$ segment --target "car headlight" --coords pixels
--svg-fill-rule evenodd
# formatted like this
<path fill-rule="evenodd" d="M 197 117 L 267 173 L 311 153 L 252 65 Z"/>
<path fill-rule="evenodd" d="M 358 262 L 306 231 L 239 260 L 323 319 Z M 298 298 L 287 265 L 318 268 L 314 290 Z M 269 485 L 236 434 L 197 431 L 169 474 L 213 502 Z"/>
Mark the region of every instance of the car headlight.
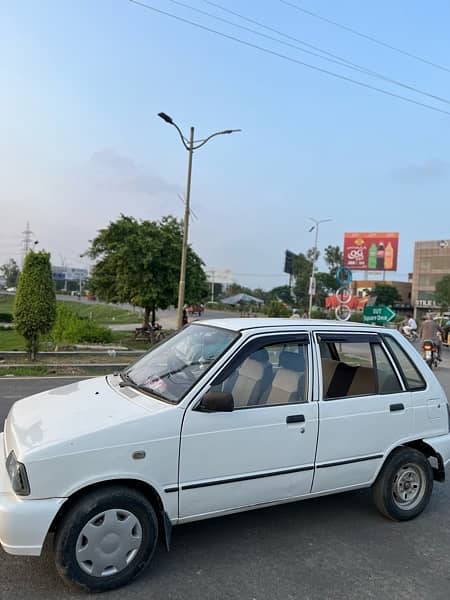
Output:
<path fill-rule="evenodd" d="M 15 493 L 22 496 L 26 496 L 30 494 L 30 488 L 25 466 L 21 463 L 17 461 L 14 451 L 11 451 L 8 456 L 6 462 L 6 468 L 9 475 L 12 487 Z"/>

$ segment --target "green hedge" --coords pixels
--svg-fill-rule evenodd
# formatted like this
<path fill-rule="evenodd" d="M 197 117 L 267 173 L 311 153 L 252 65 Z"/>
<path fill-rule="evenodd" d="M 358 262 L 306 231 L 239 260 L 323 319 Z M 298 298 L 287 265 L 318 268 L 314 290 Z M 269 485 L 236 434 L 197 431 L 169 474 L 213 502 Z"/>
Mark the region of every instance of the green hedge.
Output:
<path fill-rule="evenodd" d="M 0 312 L 0 323 L 12 323 L 13 321 L 13 317 L 11 313 L 8 313 Z"/>
<path fill-rule="evenodd" d="M 59 345 L 65 345 L 81 343 L 110 343 L 112 340 L 112 333 L 109 328 L 98 325 L 93 321 L 79 316 L 74 312 L 65 304 L 60 304 L 57 308 L 57 315 L 55 324 L 51 332 L 50 337 L 54 344 Z"/>

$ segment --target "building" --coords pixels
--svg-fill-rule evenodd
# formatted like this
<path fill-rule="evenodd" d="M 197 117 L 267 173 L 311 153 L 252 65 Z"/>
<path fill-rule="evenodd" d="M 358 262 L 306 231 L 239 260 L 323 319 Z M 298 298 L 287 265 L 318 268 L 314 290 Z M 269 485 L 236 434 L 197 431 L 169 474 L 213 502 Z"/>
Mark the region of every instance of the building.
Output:
<path fill-rule="evenodd" d="M 411 309 L 412 286 L 411 283 L 412 282 L 384 280 L 354 280 L 351 285 L 352 287 L 352 295 L 361 298 L 366 297 L 369 293 L 375 289 L 376 285 L 387 285 L 395 287 L 401 296 L 401 300 L 398 305 L 400 308 Z"/>
<path fill-rule="evenodd" d="M 414 256 L 414 262 L 412 282 L 412 302 L 414 309 L 415 315 L 420 316 L 427 311 L 435 311 L 441 309 L 435 299 L 435 289 L 436 283 L 446 275 L 450 275 L 450 240 L 437 240 L 435 241 L 420 241 L 415 243 Z"/>

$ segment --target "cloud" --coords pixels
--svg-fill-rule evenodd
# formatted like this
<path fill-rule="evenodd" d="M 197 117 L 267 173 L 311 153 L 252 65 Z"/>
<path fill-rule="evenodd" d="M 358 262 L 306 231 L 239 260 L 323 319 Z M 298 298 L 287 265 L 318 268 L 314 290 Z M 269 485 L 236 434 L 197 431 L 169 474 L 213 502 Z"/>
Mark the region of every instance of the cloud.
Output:
<path fill-rule="evenodd" d="M 419 164 L 411 165 L 395 169 L 391 172 L 392 178 L 395 180 L 405 182 L 414 182 L 439 179 L 447 176 L 450 171 L 450 163 L 448 162 L 436 159 L 432 159 Z"/>
<path fill-rule="evenodd" d="M 140 194 L 159 198 L 163 195 L 175 195 L 181 191 L 179 186 L 169 182 L 149 170 L 139 165 L 129 157 L 120 154 L 112 148 L 106 148 L 93 153 L 86 166 L 86 171 L 89 181 L 97 188 L 108 189 L 117 193 Z"/>

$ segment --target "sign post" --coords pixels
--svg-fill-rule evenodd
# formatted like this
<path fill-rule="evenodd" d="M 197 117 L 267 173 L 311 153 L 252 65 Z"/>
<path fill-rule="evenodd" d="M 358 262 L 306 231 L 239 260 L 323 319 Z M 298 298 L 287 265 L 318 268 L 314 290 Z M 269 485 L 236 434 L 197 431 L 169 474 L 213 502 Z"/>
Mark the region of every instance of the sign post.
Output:
<path fill-rule="evenodd" d="M 365 323 L 382 325 L 391 321 L 395 318 L 396 314 L 390 307 L 384 306 L 366 306 L 363 311 L 363 320 Z"/>

